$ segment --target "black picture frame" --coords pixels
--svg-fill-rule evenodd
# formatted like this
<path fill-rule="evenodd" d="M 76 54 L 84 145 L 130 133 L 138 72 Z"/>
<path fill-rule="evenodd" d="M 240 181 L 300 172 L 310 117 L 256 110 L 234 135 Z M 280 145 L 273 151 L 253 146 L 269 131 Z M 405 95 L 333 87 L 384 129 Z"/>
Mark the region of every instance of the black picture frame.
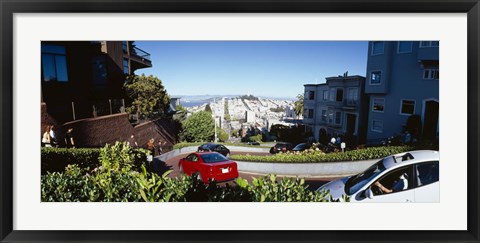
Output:
<path fill-rule="evenodd" d="M 0 242 L 64 242 L 68 241 L 89 242 L 223 242 L 381 242 L 479 242 L 479 175 L 478 116 L 480 112 L 478 103 L 479 85 L 479 21 L 480 5 L 478 0 L 411 0 L 407 1 L 387 0 L 306 0 L 302 1 L 286 0 L 231 0 L 143 0 L 139 1 L 131 0 L 114 1 L 106 0 L 75 1 L 59 0 L 0 0 L 1 14 L 1 60 L 0 71 L 2 78 L 0 85 L 1 94 L 0 119 L 1 128 L 0 197 Z M 468 13 L 468 165 L 468 229 L 464 231 L 258 231 L 87 231 L 23 231 L 13 230 L 13 139 L 13 94 L 13 14 L 18 13 L 83 13 L 85 12 L 108 13 L 196 13 L 204 12 L 221 13 L 355 13 L 369 12 L 378 13 Z"/>

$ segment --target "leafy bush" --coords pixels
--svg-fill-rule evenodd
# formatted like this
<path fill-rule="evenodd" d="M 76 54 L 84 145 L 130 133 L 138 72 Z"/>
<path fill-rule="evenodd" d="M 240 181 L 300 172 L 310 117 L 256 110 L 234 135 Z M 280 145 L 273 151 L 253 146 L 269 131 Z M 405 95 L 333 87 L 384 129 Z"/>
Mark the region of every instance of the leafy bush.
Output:
<path fill-rule="evenodd" d="M 206 111 L 200 111 L 195 113 L 194 113 L 184 121 L 183 120 L 182 125 L 183 131 L 179 135 L 182 141 L 193 142 L 209 141 L 213 139 L 214 135 L 214 129 L 215 127 L 214 120 L 211 113 Z"/>
<path fill-rule="evenodd" d="M 366 160 L 383 158 L 383 157 L 394 154 L 413 150 L 413 147 L 407 146 L 390 146 L 386 147 L 372 147 L 363 149 L 348 151 L 344 153 L 340 152 L 330 153 L 326 154 L 320 151 L 305 151 L 298 154 L 288 153 L 279 153 L 272 156 L 263 156 L 241 155 L 232 155 L 230 159 L 235 160 L 244 161 L 263 162 L 296 163 L 305 163 L 326 162 L 349 161 Z"/>
<path fill-rule="evenodd" d="M 88 168 L 92 169 L 98 167 L 100 164 L 99 159 L 100 149 L 96 148 L 78 148 L 74 149 L 60 148 L 47 148 L 43 147 L 41 150 L 41 173 L 46 175 L 46 172 L 63 172 L 68 164 L 76 164 L 83 168 Z"/>
<path fill-rule="evenodd" d="M 172 171 L 165 172 L 162 176 L 149 172 L 143 167 L 142 173 L 105 170 L 98 170 L 90 174 L 85 170 L 80 169 L 77 165 L 69 165 L 64 173 L 54 172 L 41 176 L 41 201 L 46 202 L 153 202 L 321 202 L 330 201 L 329 192 L 308 191 L 303 179 L 297 179 L 283 178 L 279 180 L 273 175 L 253 179 L 251 185 L 244 179 L 238 178 L 235 185 L 218 186 L 214 181 L 206 185 L 195 177 L 181 176 L 177 178 L 169 178 L 168 174 Z"/>
<path fill-rule="evenodd" d="M 249 141 L 252 142 L 261 142 L 262 140 L 262 136 L 260 133 L 259 135 L 251 136 L 249 137 Z"/>
<path fill-rule="evenodd" d="M 142 165 L 146 163 L 147 159 L 147 155 L 150 151 L 143 149 L 134 149 L 129 146 L 127 142 L 117 142 L 113 145 L 108 144 L 104 147 L 100 149 L 99 159 L 103 167 L 110 170 L 117 171 L 122 171 L 127 172 L 133 169 L 138 171 Z"/>
<path fill-rule="evenodd" d="M 307 190 L 307 186 L 305 186 L 303 177 L 302 179 L 283 178 L 279 181 L 274 174 L 263 177 L 253 178 L 251 186 L 246 180 L 239 178 L 237 180 L 237 185 L 250 193 L 251 199 L 250 201 L 257 202 L 324 202 L 329 201 L 330 197 L 328 192 L 320 192 Z"/>
<path fill-rule="evenodd" d="M 108 145 L 102 149 L 96 148 L 48 148 L 41 148 L 41 175 L 45 174 L 48 172 L 63 172 L 67 166 L 75 164 L 84 169 L 93 169 L 102 165 L 102 158 L 110 158 L 105 161 L 107 167 L 112 166 L 119 166 L 123 163 L 133 163 L 132 169 L 139 170 L 140 166 L 145 163 L 147 150 L 141 149 L 134 149 L 130 147 L 127 148 L 125 143 L 121 143 L 117 142 L 114 146 Z M 111 165 L 107 165 L 110 163 L 114 163 Z"/>

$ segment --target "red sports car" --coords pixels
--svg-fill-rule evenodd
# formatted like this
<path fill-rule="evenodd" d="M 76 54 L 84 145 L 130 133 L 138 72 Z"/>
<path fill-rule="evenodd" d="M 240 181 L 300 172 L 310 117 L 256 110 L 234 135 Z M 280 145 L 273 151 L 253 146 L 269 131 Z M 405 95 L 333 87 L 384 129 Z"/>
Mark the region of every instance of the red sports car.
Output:
<path fill-rule="evenodd" d="M 186 157 L 180 160 L 178 164 L 180 171 L 181 172 L 187 175 L 196 175 L 198 179 L 202 180 L 205 184 L 209 182 L 209 179 L 217 181 L 226 181 L 234 179 L 238 177 L 238 173 L 237 166 L 236 162 L 230 160 L 221 154 L 216 152 L 196 152 L 190 154 Z"/>

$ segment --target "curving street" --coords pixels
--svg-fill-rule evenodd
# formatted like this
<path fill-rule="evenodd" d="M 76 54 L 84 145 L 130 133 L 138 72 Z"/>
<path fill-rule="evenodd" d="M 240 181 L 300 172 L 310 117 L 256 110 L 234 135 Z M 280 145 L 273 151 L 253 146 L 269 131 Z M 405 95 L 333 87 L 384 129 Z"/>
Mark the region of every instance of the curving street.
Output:
<path fill-rule="evenodd" d="M 168 175 L 172 178 L 179 177 L 180 173 L 178 166 L 178 161 L 182 158 L 189 154 L 189 152 L 183 153 L 167 159 L 165 161 L 161 161 L 157 155 L 154 161 L 159 167 L 160 174 L 168 170 L 173 170 L 173 172 Z M 309 189 L 314 190 L 326 183 L 336 178 L 311 177 L 310 177 L 304 177 L 306 183 Z M 260 177 L 265 175 L 263 174 L 250 173 L 239 171 L 239 177 L 245 179 L 251 183 L 253 177 Z M 247 154 L 254 155 L 271 156 L 271 153 L 259 152 L 246 152 L 232 151 L 231 154 L 234 155 L 238 154 L 243 155 Z M 232 182 L 226 182 L 229 183 L 234 183 Z M 280 177 L 282 175 L 277 175 Z M 291 175 L 287 177 L 292 177 Z"/>

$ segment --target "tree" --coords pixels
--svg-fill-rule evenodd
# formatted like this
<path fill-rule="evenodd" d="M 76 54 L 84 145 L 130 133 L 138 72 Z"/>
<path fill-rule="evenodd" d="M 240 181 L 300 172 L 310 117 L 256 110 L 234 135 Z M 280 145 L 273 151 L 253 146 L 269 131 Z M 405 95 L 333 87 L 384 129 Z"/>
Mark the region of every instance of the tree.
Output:
<path fill-rule="evenodd" d="M 168 111 L 170 100 L 170 98 L 161 80 L 154 76 L 145 76 L 143 73 L 141 76 L 133 75 L 128 77 L 124 86 L 124 89 L 129 99 L 130 99 L 126 108 L 126 111 L 131 114 L 138 114 L 140 119 L 153 119 L 159 117 Z"/>
<path fill-rule="evenodd" d="M 202 142 L 214 140 L 213 139 L 215 131 L 214 121 L 211 113 L 204 111 L 200 111 L 193 114 L 182 123 L 183 130 L 180 134 L 181 139 L 186 142 Z"/>
<path fill-rule="evenodd" d="M 297 99 L 294 103 L 294 110 L 297 116 L 302 116 L 304 108 L 304 98 L 303 94 L 299 94 L 297 95 Z"/>
<path fill-rule="evenodd" d="M 217 127 L 218 139 L 222 142 L 227 142 L 227 141 L 229 138 L 229 134 L 222 129 Z"/>

